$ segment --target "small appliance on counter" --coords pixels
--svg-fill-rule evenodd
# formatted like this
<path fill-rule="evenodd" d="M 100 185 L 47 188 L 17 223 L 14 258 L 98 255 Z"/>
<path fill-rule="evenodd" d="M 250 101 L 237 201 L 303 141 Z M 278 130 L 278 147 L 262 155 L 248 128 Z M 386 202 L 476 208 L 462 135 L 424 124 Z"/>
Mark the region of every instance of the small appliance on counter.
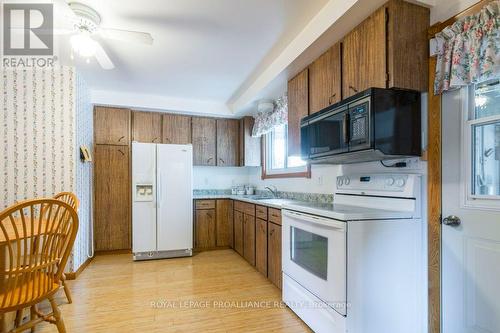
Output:
<path fill-rule="evenodd" d="M 301 151 L 302 159 L 314 164 L 341 164 L 405 158 L 421 156 L 421 96 L 420 92 L 410 90 L 372 88 L 348 98 L 317 113 L 306 117 L 301 120 Z"/>

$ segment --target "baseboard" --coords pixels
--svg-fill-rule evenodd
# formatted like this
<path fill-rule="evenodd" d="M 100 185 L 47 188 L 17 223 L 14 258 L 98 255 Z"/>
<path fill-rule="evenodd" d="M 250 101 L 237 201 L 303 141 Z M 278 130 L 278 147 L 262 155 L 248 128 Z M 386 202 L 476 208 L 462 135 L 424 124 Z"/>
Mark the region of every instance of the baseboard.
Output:
<path fill-rule="evenodd" d="M 121 250 L 103 250 L 95 251 L 95 255 L 109 255 L 126 254 L 132 254 L 132 250 L 130 249 L 123 249 Z"/>
<path fill-rule="evenodd" d="M 65 273 L 66 279 L 67 280 L 75 280 L 82 271 L 89 265 L 92 260 L 92 258 L 88 258 L 78 269 L 77 271 L 68 273 Z"/>

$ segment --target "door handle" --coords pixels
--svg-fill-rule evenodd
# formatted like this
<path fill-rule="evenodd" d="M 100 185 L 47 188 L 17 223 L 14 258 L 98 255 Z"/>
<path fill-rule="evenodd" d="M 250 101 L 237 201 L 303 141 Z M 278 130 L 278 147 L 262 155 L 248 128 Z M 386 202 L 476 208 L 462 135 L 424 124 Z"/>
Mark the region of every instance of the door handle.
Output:
<path fill-rule="evenodd" d="M 444 225 L 451 226 L 455 227 L 460 225 L 461 223 L 461 221 L 459 217 L 452 215 L 445 217 L 442 222 L 443 222 Z"/>
<path fill-rule="evenodd" d="M 358 93 L 358 90 L 354 87 L 350 85 L 349 88 L 350 89 L 356 93 Z"/>
<path fill-rule="evenodd" d="M 333 104 L 332 103 L 332 100 L 336 97 L 336 93 L 335 93 L 329 97 L 329 105 Z"/>

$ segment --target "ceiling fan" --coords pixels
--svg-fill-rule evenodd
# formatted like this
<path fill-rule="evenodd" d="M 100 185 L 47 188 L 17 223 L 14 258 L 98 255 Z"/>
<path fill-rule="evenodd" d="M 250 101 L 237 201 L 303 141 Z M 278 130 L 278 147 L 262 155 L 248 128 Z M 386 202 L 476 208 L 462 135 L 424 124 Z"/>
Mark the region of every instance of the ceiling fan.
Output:
<path fill-rule="evenodd" d="M 57 20 L 63 24 L 63 29 L 58 28 L 54 29 L 54 34 L 72 34 L 70 40 L 72 51 L 72 58 L 75 53 L 87 59 L 94 57 L 103 69 L 109 70 L 114 68 L 114 64 L 98 41 L 92 37 L 99 36 L 105 39 L 109 39 L 153 45 L 153 39 L 151 34 L 144 32 L 132 31 L 108 28 L 101 27 L 101 17 L 97 11 L 87 5 L 77 2 L 72 2 L 68 3 L 63 0 L 54 0 L 54 9 Z"/>

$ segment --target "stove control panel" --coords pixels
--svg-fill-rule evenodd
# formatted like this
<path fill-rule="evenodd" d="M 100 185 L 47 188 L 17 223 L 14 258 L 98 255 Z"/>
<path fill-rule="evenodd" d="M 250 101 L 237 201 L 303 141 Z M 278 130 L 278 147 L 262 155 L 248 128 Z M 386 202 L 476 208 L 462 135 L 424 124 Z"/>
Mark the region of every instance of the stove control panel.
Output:
<path fill-rule="evenodd" d="M 379 193 L 385 193 L 382 195 L 388 195 L 387 192 L 400 193 L 395 196 L 400 196 L 405 193 L 409 196 L 414 193 L 415 181 L 419 175 L 409 174 L 358 174 L 356 175 L 345 175 L 337 177 L 336 187 L 338 192 L 342 193 L 376 195 Z"/>

